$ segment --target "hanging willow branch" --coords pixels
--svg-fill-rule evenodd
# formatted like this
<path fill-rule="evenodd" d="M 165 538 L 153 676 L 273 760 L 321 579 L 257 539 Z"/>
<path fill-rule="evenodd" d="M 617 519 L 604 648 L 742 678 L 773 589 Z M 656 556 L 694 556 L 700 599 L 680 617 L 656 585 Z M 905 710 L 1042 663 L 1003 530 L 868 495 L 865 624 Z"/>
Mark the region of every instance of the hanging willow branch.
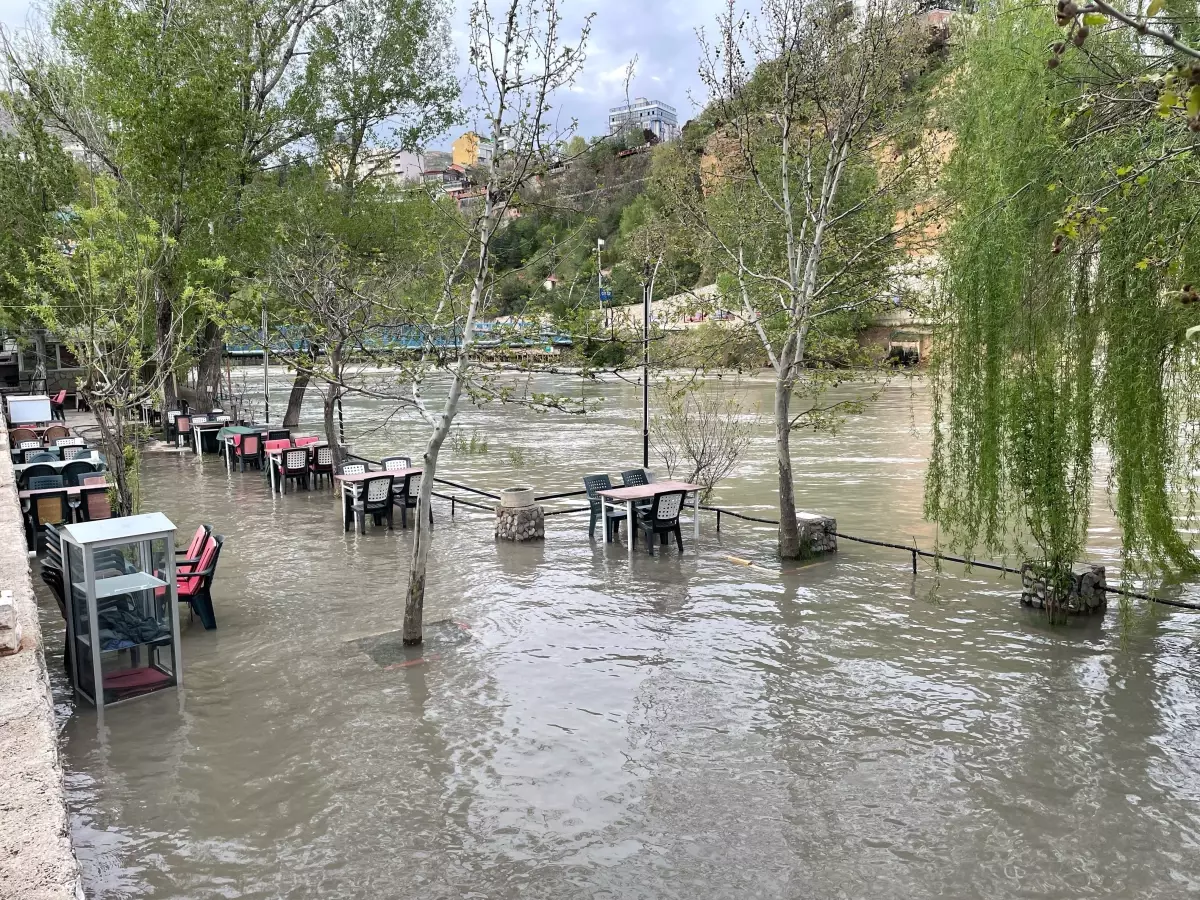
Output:
<path fill-rule="evenodd" d="M 1187 327 L 1200 321 L 1200 306 L 1181 302 L 1200 275 L 1196 241 L 1186 240 L 1186 229 L 1200 212 L 1200 193 L 1188 185 L 1200 176 L 1194 151 L 1162 159 L 1164 152 L 1192 141 L 1179 118 L 1140 116 L 1097 131 L 1092 120 L 1098 96 L 1119 93 L 1124 75 L 1143 67 L 1145 50 L 1128 31 L 1113 32 L 1089 46 L 1105 58 L 1076 56 L 1049 73 L 1039 57 L 1058 33 L 1041 9 L 1012 6 L 983 21 L 964 42 L 948 105 L 956 145 L 943 184 L 958 208 L 945 242 L 945 269 L 938 300 L 944 325 L 935 370 L 934 446 L 927 482 L 926 510 L 967 556 L 977 550 L 1035 556 L 1061 577 L 1084 552 L 1095 477 L 1108 466 L 1108 494 L 1121 530 L 1126 578 L 1197 569 L 1198 563 L 1184 534 L 1195 514 L 1194 471 L 1200 449 L 1200 370 L 1194 345 L 1183 340 Z"/>

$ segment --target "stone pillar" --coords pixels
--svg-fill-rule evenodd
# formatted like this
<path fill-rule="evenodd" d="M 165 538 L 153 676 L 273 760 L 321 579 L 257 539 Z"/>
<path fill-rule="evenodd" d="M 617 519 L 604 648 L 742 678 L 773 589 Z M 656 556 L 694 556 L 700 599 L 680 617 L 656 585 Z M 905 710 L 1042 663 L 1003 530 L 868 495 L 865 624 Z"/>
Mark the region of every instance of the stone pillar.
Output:
<path fill-rule="evenodd" d="M 1022 589 L 1021 602 L 1024 606 L 1046 610 L 1067 616 L 1103 614 L 1107 607 L 1106 574 L 1104 566 L 1084 563 L 1073 565 L 1070 585 L 1065 597 L 1057 596 L 1058 591 L 1049 585 L 1042 566 L 1032 561 L 1022 563 Z"/>
<path fill-rule="evenodd" d="M 835 519 L 815 513 L 797 512 L 800 536 L 800 550 L 801 558 L 810 558 L 837 551 L 837 524 Z"/>
<path fill-rule="evenodd" d="M 496 518 L 495 539 L 518 542 L 545 539 L 544 509 L 533 502 L 534 490 L 528 486 L 500 490 L 500 504 L 495 507 Z"/>
<path fill-rule="evenodd" d="M 545 535 L 544 510 L 540 504 L 517 508 L 508 508 L 498 504 L 495 508 L 496 518 L 495 539 L 519 542 L 544 539 Z"/>

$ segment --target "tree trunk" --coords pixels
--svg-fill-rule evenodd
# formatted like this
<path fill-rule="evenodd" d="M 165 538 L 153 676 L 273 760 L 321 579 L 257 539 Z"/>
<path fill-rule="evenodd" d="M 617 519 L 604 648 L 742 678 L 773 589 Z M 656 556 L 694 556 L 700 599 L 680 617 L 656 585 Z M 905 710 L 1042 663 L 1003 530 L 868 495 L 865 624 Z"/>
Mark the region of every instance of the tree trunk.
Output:
<path fill-rule="evenodd" d="M 48 393 L 49 389 L 47 381 L 47 364 L 46 331 L 39 327 L 34 329 L 33 335 L 35 366 L 30 386 L 30 393 L 37 393 L 41 391 Z M 41 382 L 41 387 L 37 386 Z"/>
<path fill-rule="evenodd" d="M 413 549 L 410 564 L 409 578 L 402 632 L 404 645 L 420 645 L 423 641 L 423 605 L 427 564 L 432 526 L 429 522 L 433 484 L 441 447 L 449 430 L 453 415 L 451 410 L 433 431 L 422 460 L 423 469 L 415 514 Z"/>
<path fill-rule="evenodd" d="M 178 408 L 177 384 L 174 376 L 173 365 L 175 360 L 173 324 L 174 318 L 173 303 L 162 281 L 163 275 L 158 275 L 155 287 L 155 301 L 156 355 L 162 371 L 163 412 Z"/>
<path fill-rule="evenodd" d="M 198 397 L 206 412 L 211 410 L 220 394 L 221 368 L 223 353 L 223 329 L 210 319 L 205 325 L 200 340 L 202 351 L 199 361 L 196 388 Z"/>
<path fill-rule="evenodd" d="M 286 411 L 282 425 L 286 428 L 293 428 L 299 425 L 304 396 L 311 377 L 309 369 L 298 368 L 296 372 L 290 393 Z"/>
<path fill-rule="evenodd" d="M 339 444 L 335 419 L 336 402 L 339 395 L 339 390 L 336 386 L 331 384 L 323 399 L 323 422 L 327 441 L 333 452 L 335 469 L 341 461 Z"/>
<path fill-rule="evenodd" d="M 780 373 L 776 381 L 774 409 L 776 432 L 780 518 L 778 541 L 778 555 L 784 559 L 800 558 L 800 539 L 795 504 L 793 474 L 790 447 L 791 419 L 790 414 L 790 403 L 792 392 L 792 382 L 790 377 Z"/>

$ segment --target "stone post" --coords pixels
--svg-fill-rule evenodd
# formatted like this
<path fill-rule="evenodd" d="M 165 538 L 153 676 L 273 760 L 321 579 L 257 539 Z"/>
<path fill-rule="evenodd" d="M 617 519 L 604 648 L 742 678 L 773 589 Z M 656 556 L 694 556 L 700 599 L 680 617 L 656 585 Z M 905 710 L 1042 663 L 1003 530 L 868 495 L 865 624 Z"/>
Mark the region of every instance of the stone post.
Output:
<path fill-rule="evenodd" d="M 798 511 L 797 518 L 799 526 L 801 559 L 806 559 L 837 551 L 837 524 L 835 519 L 819 514 Z"/>
<path fill-rule="evenodd" d="M 545 535 L 544 508 L 533 502 L 534 489 L 527 487 L 500 490 L 501 503 L 495 507 L 496 520 L 495 531 L 495 539 L 519 542 L 544 539 Z"/>
<path fill-rule="evenodd" d="M 1084 563 L 1073 565 L 1070 584 L 1064 597 L 1058 596 L 1059 591 L 1050 585 L 1042 566 L 1032 561 L 1026 561 L 1021 566 L 1022 582 L 1021 604 L 1025 606 L 1067 616 L 1104 614 L 1107 607 L 1106 574 L 1105 566 Z"/>

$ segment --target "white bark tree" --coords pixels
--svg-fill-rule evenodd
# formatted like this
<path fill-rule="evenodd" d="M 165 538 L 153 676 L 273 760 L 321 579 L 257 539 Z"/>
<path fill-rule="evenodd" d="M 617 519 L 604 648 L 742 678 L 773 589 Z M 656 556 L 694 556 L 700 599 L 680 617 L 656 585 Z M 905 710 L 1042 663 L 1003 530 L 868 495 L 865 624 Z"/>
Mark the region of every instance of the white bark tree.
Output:
<path fill-rule="evenodd" d="M 902 149 L 898 133 L 913 124 L 899 114 L 912 101 L 905 80 L 921 72 L 927 35 L 907 0 L 869 0 L 854 4 L 832 0 L 763 0 L 758 16 L 740 13 L 730 0 L 711 43 L 701 33 L 703 78 L 711 96 L 706 114 L 715 127 L 708 153 L 698 168 L 684 166 L 668 189 L 677 214 L 693 229 L 734 286 L 724 301 L 760 339 L 775 374 L 774 414 L 780 511 L 779 554 L 788 559 L 800 555 L 790 440 L 792 431 L 813 419 L 810 408 L 796 415 L 792 406 L 807 393 L 803 370 L 812 363 L 811 348 L 829 317 L 862 311 L 888 293 L 895 267 L 909 253 L 899 238 L 920 225 L 921 215 L 898 216 L 924 154 L 922 143 Z"/>
<path fill-rule="evenodd" d="M 490 298 L 493 281 L 492 241 L 521 190 L 552 163 L 555 151 L 569 135 L 574 123 L 561 127 L 552 120 L 551 100 L 557 91 L 570 85 L 581 71 L 592 18 L 587 16 L 578 34 L 564 42 L 559 0 L 476 0 L 471 7 L 469 65 L 477 102 L 478 131 L 491 138 L 494 154 L 486 169 L 486 181 L 474 205 L 462 215 L 462 253 L 448 265 L 443 294 L 423 330 L 432 340 L 425 357 L 428 361 L 446 353 L 436 345 L 437 337 L 452 334 L 457 338 L 445 361 L 451 382 L 445 400 L 433 407 L 422 399 L 422 372 L 412 382 L 412 400 L 431 429 L 422 459 L 423 475 L 420 487 L 403 625 L 403 642 L 415 646 L 423 641 L 422 621 L 431 533 L 429 522 L 431 496 L 441 450 L 465 394 L 512 400 L 493 378 L 494 368 L 476 349 L 475 327 Z"/>

